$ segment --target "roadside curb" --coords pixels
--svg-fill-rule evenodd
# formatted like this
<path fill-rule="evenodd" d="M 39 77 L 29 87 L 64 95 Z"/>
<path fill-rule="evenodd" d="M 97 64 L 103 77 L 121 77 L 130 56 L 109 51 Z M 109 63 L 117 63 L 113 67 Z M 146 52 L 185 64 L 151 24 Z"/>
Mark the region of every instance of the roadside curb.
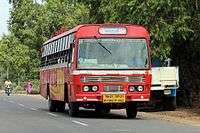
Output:
<path fill-rule="evenodd" d="M 19 95 L 27 95 L 26 91 L 12 91 L 12 94 Z M 5 93 L 4 90 L 0 90 L 0 94 L 4 94 Z M 30 95 L 40 95 L 36 93 L 37 94 L 27 94 Z"/>
<path fill-rule="evenodd" d="M 13 91 L 13 94 L 27 94 L 27 92 L 25 91 Z M 31 92 L 33 93 L 29 94 L 30 95 L 39 95 L 39 93 Z"/>

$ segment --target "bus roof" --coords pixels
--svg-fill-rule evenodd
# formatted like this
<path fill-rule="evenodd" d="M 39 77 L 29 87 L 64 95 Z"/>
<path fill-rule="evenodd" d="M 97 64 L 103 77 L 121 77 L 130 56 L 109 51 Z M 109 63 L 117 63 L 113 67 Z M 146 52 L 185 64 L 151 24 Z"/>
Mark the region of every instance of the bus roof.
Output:
<path fill-rule="evenodd" d="M 82 24 L 84 25 L 79 25 L 75 27 L 74 28 L 60 34 L 51 38 L 42 45 L 44 45 L 55 40 L 67 35 L 71 33 L 73 33 L 77 31 L 81 28 L 84 27 L 95 26 L 100 27 L 101 26 L 105 26 L 106 28 L 106 26 L 110 27 L 108 26 L 113 27 L 117 26 L 116 27 L 118 26 L 119 27 L 128 26 L 132 26 L 136 28 L 136 27 L 141 28 L 147 32 L 147 31 L 144 26 L 139 25 L 127 24 Z"/>

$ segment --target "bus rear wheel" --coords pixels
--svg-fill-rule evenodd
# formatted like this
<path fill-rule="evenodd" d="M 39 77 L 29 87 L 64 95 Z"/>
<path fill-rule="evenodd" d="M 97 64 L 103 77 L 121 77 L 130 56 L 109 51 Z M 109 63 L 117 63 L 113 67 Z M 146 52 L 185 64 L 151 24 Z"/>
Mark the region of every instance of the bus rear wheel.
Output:
<path fill-rule="evenodd" d="M 126 108 L 126 110 L 127 118 L 131 119 L 132 118 L 136 118 L 137 114 L 138 110 L 137 112 L 137 107 L 136 103 L 129 103 Z"/>
<path fill-rule="evenodd" d="M 48 107 L 50 112 L 55 112 L 56 110 L 56 101 L 55 100 L 51 100 L 49 95 L 48 100 Z"/>
<path fill-rule="evenodd" d="M 64 112 L 65 110 L 65 102 L 61 101 L 59 101 L 57 107 L 58 111 L 60 112 Z"/>
<path fill-rule="evenodd" d="M 70 102 L 69 105 L 69 115 L 73 117 L 77 116 L 79 111 L 79 107 L 78 103 L 72 102 Z"/>

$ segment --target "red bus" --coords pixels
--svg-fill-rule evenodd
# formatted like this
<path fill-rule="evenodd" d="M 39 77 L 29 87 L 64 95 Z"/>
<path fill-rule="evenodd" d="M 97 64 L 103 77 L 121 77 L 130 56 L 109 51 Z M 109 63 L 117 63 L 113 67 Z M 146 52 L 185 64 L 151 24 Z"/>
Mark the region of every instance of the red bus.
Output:
<path fill-rule="evenodd" d="M 42 53 L 40 75 L 40 94 L 48 100 L 49 108 L 50 111 L 64 111 L 66 102 L 68 103 L 70 116 L 76 116 L 79 111 L 79 107 L 94 109 L 99 113 L 108 113 L 112 109 L 119 109 L 126 108 L 127 118 L 135 118 L 137 114 L 137 107 L 143 102 L 148 102 L 150 98 L 151 76 L 150 41 L 150 37 L 148 31 L 143 27 L 138 25 L 124 24 L 87 24 L 83 25 L 80 25 L 72 29 L 50 39 L 42 45 Z"/>

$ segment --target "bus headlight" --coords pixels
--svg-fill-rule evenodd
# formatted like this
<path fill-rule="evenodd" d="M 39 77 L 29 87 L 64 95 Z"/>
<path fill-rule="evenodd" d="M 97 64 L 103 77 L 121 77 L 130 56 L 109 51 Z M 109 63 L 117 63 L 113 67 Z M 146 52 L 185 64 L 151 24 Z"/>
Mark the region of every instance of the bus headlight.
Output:
<path fill-rule="evenodd" d="M 135 89 L 135 86 L 130 86 L 129 89 L 130 93 L 131 92 L 137 91 Z"/>
<path fill-rule="evenodd" d="M 132 92 L 143 92 L 144 91 L 144 87 L 143 86 L 139 86 L 135 85 L 137 86 L 129 86 L 129 91 Z"/>
<path fill-rule="evenodd" d="M 92 91 L 96 92 L 98 90 L 98 86 L 93 86 L 92 89 Z"/>
<path fill-rule="evenodd" d="M 88 92 L 90 90 L 89 87 L 90 86 L 84 86 L 83 89 L 84 92 Z"/>
<path fill-rule="evenodd" d="M 143 86 L 138 86 L 137 90 L 140 92 L 144 91 L 144 90 Z"/>

